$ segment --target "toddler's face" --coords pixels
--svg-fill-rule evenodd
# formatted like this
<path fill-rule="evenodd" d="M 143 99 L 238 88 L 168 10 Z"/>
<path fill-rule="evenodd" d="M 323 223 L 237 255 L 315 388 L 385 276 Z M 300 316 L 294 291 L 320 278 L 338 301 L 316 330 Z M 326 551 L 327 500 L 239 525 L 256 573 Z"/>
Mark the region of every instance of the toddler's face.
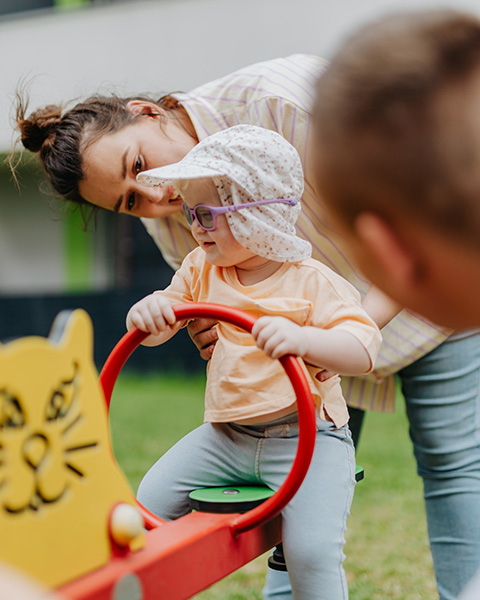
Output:
<path fill-rule="evenodd" d="M 205 251 L 208 262 L 217 266 L 238 266 L 256 255 L 239 244 L 232 234 L 225 214 L 219 214 L 216 218 L 217 227 L 211 231 L 204 230 L 195 218 L 191 227 L 193 236 L 201 248 Z M 215 207 L 222 206 L 215 184 L 211 179 L 200 179 L 184 182 L 178 182 L 175 187 L 185 203 L 192 210 L 199 204 Z"/>

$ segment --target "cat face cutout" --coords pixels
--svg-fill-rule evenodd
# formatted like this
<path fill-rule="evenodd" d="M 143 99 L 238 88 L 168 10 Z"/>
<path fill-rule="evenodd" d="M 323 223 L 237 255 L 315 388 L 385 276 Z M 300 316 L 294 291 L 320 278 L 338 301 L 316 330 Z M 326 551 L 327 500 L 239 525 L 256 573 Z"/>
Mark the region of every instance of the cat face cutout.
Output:
<path fill-rule="evenodd" d="M 2 536 L 0 559 L 20 567 L 48 585 L 58 585 L 106 563 L 110 559 L 109 517 L 114 506 L 119 503 L 136 504 L 123 474 L 113 460 L 109 439 L 106 405 L 93 360 L 93 328 L 88 316 L 82 309 L 67 313 L 61 313 L 55 321 L 49 338 L 35 337 L 20 338 L 0 346 L 0 529 Z"/>
<path fill-rule="evenodd" d="M 83 459 L 100 444 L 98 437 L 89 435 L 81 425 L 85 420 L 85 409 L 82 405 L 82 380 L 88 379 L 88 365 L 75 347 L 77 333 L 65 344 L 39 338 L 29 348 L 13 342 L 3 349 L 0 370 L 0 510 L 15 513 L 27 510 L 39 510 L 45 505 L 59 501 L 78 479 L 88 477 L 88 469 Z"/>
<path fill-rule="evenodd" d="M 71 485 L 71 473 L 80 478 L 87 476 L 81 466 L 83 453 L 96 447 L 98 440 L 75 439 L 75 428 L 81 424 L 82 418 L 79 397 L 79 382 L 82 376 L 79 363 L 73 360 L 67 367 L 64 374 L 59 373 L 59 378 L 46 387 L 38 386 L 35 390 L 37 401 L 32 407 L 28 400 L 31 391 L 29 378 L 12 384 L 6 383 L 0 390 L 0 428 L 2 440 L 0 447 L 0 490 L 2 509 L 13 513 L 25 510 L 39 510 L 42 505 L 55 502 L 62 498 Z"/>

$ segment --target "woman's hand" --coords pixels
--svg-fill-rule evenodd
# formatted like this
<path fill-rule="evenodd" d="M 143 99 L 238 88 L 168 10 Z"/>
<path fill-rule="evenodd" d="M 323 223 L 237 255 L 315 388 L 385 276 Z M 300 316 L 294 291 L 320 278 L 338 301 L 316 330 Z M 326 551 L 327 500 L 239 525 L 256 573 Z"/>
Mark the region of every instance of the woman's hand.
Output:
<path fill-rule="evenodd" d="M 321 382 L 325 382 L 326 381 L 339 373 L 329 370 L 325 369 L 321 369 L 315 376 L 316 379 Z"/>
<path fill-rule="evenodd" d="M 209 360 L 212 356 L 216 341 L 218 340 L 218 334 L 216 328 L 217 321 L 215 319 L 205 318 L 199 318 L 190 322 L 187 328 L 191 339 L 200 352 L 200 357 L 205 360 Z"/>

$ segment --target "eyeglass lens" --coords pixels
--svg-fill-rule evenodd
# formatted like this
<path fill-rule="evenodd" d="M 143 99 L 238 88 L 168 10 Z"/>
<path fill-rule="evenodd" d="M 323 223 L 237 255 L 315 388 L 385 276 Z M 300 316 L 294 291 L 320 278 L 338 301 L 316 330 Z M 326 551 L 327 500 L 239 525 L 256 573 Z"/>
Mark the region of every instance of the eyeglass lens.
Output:
<path fill-rule="evenodd" d="M 214 229 L 216 224 L 215 219 L 214 213 L 206 206 L 197 206 L 192 210 L 184 203 L 182 206 L 184 215 L 189 225 L 192 226 L 195 218 L 197 219 L 200 226 L 206 230 L 210 230 Z"/>
<path fill-rule="evenodd" d="M 195 215 L 201 227 L 202 227 L 208 230 L 214 228 L 215 224 L 215 219 L 214 215 L 211 210 L 207 207 L 201 206 L 197 206 L 195 210 Z"/>
<path fill-rule="evenodd" d="M 188 206 L 184 203 L 183 203 L 182 207 L 184 215 L 186 219 L 188 224 L 191 226 L 193 223 L 193 217 L 194 219 L 193 213 Z"/>

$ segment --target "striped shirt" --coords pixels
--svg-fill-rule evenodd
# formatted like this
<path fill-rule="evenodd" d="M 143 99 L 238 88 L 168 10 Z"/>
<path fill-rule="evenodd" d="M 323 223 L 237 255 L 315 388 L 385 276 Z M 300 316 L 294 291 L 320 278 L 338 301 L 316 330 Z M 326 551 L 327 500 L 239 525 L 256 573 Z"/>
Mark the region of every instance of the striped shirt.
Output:
<path fill-rule="evenodd" d="M 369 282 L 359 273 L 342 247 L 341 241 L 332 234 L 324 219 L 321 200 L 314 192 L 311 163 L 308 156 L 308 141 L 316 81 L 327 66 L 327 62 L 317 57 L 301 54 L 256 64 L 201 86 L 188 94 L 174 94 L 187 112 L 200 140 L 221 130 L 239 124 L 257 125 L 279 132 L 298 150 L 305 174 L 305 188 L 302 200 L 302 210 L 297 222 L 298 234 L 312 243 L 313 256 L 341 275 L 356 287 L 363 297 L 370 286 Z M 353 378 L 342 377 L 343 391 L 349 405 L 369 410 L 394 411 L 396 388 L 394 374 L 432 350 L 448 337 L 450 332 L 404 310 L 381 331 L 384 339 L 373 373 Z M 183 259 L 196 245 L 181 212 L 170 217 L 161 219 L 141 219 L 161 251 L 166 261 L 176 270 Z"/>

